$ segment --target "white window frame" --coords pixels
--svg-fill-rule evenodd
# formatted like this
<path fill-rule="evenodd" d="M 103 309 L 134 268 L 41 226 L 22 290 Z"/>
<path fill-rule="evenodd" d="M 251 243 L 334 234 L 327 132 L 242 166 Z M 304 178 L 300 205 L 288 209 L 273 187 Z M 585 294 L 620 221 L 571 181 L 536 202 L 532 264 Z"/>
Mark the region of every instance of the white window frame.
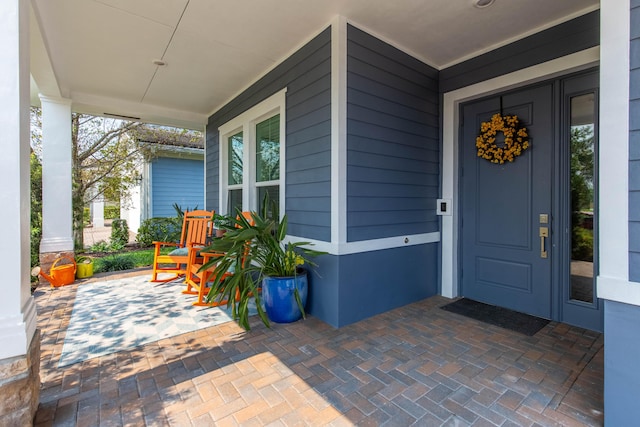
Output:
<path fill-rule="evenodd" d="M 257 199 L 257 187 L 279 185 L 279 210 L 281 218 L 285 211 L 285 186 L 286 120 L 285 114 L 286 98 L 286 87 L 270 97 L 217 128 L 219 132 L 219 212 L 223 214 L 231 214 L 227 212 L 228 204 L 228 194 L 229 190 L 242 188 L 242 203 L 244 211 L 259 211 L 261 201 Z M 280 115 L 279 125 L 280 129 L 280 167 L 279 180 L 256 182 L 256 125 L 278 114 Z M 229 149 L 228 138 L 240 132 L 241 130 L 243 134 L 243 183 L 239 185 L 229 185 L 228 180 L 229 166 L 228 161 Z"/>

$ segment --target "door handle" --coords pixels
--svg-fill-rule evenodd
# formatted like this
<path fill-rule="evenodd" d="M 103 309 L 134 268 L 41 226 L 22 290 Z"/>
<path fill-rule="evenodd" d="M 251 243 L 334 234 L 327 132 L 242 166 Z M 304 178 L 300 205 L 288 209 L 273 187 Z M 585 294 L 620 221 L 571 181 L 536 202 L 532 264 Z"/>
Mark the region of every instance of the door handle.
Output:
<path fill-rule="evenodd" d="M 540 245 L 540 257 L 542 258 L 546 258 L 548 257 L 548 253 L 546 249 L 546 239 L 549 235 L 549 231 L 548 227 L 539 227 Z"/>

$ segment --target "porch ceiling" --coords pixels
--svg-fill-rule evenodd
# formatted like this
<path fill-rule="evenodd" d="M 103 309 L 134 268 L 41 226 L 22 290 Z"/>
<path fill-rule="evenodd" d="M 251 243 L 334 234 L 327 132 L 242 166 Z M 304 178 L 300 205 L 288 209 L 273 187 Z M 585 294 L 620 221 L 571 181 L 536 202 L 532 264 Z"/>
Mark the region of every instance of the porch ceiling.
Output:
<path fill-rule="evenodd" d="M 483 9 L 474 8 L 472 0 L 244 0 L 32 0 L 32 76 L 37 87 L 31 92 L 73 99 L 73 110 L 96 114 L 110 113 L 138 117 L 144 121 L 202 129 L 208 116 L 328 25 L 334 16 L 342 15 L 355 25 L 377 36 L 437 68 L 443 68 L 517 39 L 598 8 L 599 0 L 497 0 L 493 6 Z M 155 59 L 165 61 L 167 65 L 162 67 L 152 64 Z"/>

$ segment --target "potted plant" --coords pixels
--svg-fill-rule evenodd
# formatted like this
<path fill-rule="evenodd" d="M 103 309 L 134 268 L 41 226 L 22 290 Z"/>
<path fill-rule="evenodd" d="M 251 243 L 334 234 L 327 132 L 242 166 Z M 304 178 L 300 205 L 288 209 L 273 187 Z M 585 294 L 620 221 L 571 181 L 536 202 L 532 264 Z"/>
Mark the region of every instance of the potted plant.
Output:
<path fill-rule="evenodd" d="M 268 199 L 263 204 L 262 215 L 251 211 L 250 220 L 238 212 L 238 217 L 232 220 L 233 224 L 221 238 L 215 240 L 204 252 L 216 252 L 224 254 L 204 265 L 201 269 L 214 268 L 213 275 L 214 279 L 207 297 L 207 302 L 228 301 L 227 306 L 232 306 L 232 316 L 245 329 L 250 329 L 248 318 L 249 314 L 249 302 L 253 300 L 260 318 L 266 326 L 270 326 L 269 319 L 279 323 L 285 323 L 297 320 L 305 315 L 304 307 L 307 293 L 307 275 L 303 265 L 317 266 L 310 258 L 325 253 L 306 248 L 310 242 L 284 243 L 287 229 L 287 215 L 280 220 L 274 206 L 269 215 L 265 214 Z"/>
<path fill-rule="evenodd" d="M 214 214 L 214 226 L 216 237 L 221 237 L 229 229 L 234 227 L 233 217 L 232 219 L 229 215 Z"/>
<path fill-rule="evenodd" d="M 94 261 L 92 257 L 83 255 L 76 257 L 77 268 L 76 273 L 76 278 L 81 279 L 88 278 L 93 276 Z"/>

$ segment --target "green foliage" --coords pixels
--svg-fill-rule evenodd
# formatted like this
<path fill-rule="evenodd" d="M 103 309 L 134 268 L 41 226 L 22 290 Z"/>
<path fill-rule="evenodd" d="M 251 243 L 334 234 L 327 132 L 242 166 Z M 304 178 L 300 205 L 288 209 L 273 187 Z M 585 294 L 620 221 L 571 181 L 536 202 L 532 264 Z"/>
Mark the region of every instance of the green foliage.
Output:
<path fill-rule="evenodd" d="M 572 229 L 572 259 L 591 262 L 593 261 L 593 230 L 590 230 L 577 226 Z"/>
<path fill-rule="evenodd" d="M 123 255 L 112 255 L 100 259 L 101 261 L 99 264 L 99 270 L 95 268 L 96 272 L 120 271 L 125 270 L 131 269 L 135 267 L 134 261 L 130 257 Z"/>
<path fill-rule="evenodd" d="M 237 218 L 233 220 L 233 224 L 222 237 L 216 239 L 205 251 L 221 252 L 225 255 L 207 263 L 202 268 L 215 268 L 213 275 L 215 279 L 206 300 L 210 301 L 227 300 L 227 305 L 232 307 L 232 317 L 245 329 L 250 329 L 248 318 L 249 314 L 248 302 L 253 297 L 260 319 L 269 328 L 269 321 L 262 307 L 260 289 L 263 277 L 279 277 L 296 276 L 301 265 L 317 266 L 310 258 L 325 253 L 306 248 L 309 242 L 284 243 L 287 227 L 287 218 L 286 214 L 280 221 L 275 204 L 271 205 L 271 210 L 267 211 L 268 198 L 265 198 L 261 215 L 252 211 L 250 219 L 245 218 L 239 211 Z M 304 311 L 296 288 L 296 299 L 304 317 Z"/>
<path fill-rule="evenodd" d="M 176 203 L 175 202 L 172 206 L 174 209 L 176 213 L 176 217 L 180 219 L 180 221 L 182 221 L 184 217 L 184 213 L 185 211 L 190 212 L 191 212 L 198 209 L 198 205 L 197 205 L 192 209 L 188 208 L 188 207 L 184 210 L 183 210 L 181 206 Z"/>
<path fill-rule="evenodd" d="M 91 223 L 91 218 L 90 211 L 89 207 L 85 207 L 84 209 L 83 207 L 83 220 L 84 226 Z"/>
<path fill-rule="evenodd" d="M 90 247 L 90 251 L 93 252 L 108 252 L 110 251 L 110 247 L 109 243 L 106 242 L 101 240 Z"/>
<path fill-rule="evenodd" d="M 226 215 L 216 214 L 218 213 L 214 214 L 214 228 L 216 229 L 223 230 L 227 230 L 233 227 L 234 227 L 234 221 L 232 217 L 228 215 Z"/>
<path fill-rule="evenodd" d="M 133 265 L 131 268 L 152 266 L 154 256 L 154 249 L 143 249 L 138 251 L 125 252 L 117 255 L 119 256 L 117 257 L 129 259 Z M 111 256 L 101 258 L 97 257 L 94 258 L 94 273 L 109 271 L 113 270 L 106 270 L 104 266 L 105 259 L 108 267 L 110 263 L 109 259 L 113 257 Z M 161 248 L 161 254 L 168 254 L 173 248 Z"/>
<path fill-rule="evenodd" d="M 137 233 L 137 242 L 143 246 L 148 246 L 152 245 L 154 241 L 171 242 L 179 242 L 182 228 L 182 219 L 173 217 L 174 218 L 166 218 L 161 217 L 157 218 L 152 218 L 142 221 Z"/>
<path fill-rule="evenodd" d="M 129 231 L 128 226 L 126 220 L 122 219 L 115 219 L 112 221 L 111 232 L 111 237 L 110 237 L 112 245 L 120 245 L 123 247 L 128 243 L 129 237 Z"/>
<path fill-rule="evenodd" d="M 571 173 L 570 177 L 571 199 L 572 212 L 576 212 L 589 209 L 593 206 L 594 196 L 594 163 L 595 159 L 594 152 L 594 131 L 593 126 L 575 126 L 571 128 Z"/>
<path fill-rule="evenodd" d="M 116 219 L 120 218 L 120 207 L 119 205 L 117 206 L 105 206 L 104 209 L 104 218 L 107 219 Z"/>
<path fill-rule="evenodd" d="M 30 253 L 31 263 L 31 268 L 39 264 L 39 248 L 41 239 L 42 225 L 42 166 L 36 155 L 32 152 L 30 156 L 30 188 L 31 216 L 31 225 L 30 229 L 31 241 Z"/>

